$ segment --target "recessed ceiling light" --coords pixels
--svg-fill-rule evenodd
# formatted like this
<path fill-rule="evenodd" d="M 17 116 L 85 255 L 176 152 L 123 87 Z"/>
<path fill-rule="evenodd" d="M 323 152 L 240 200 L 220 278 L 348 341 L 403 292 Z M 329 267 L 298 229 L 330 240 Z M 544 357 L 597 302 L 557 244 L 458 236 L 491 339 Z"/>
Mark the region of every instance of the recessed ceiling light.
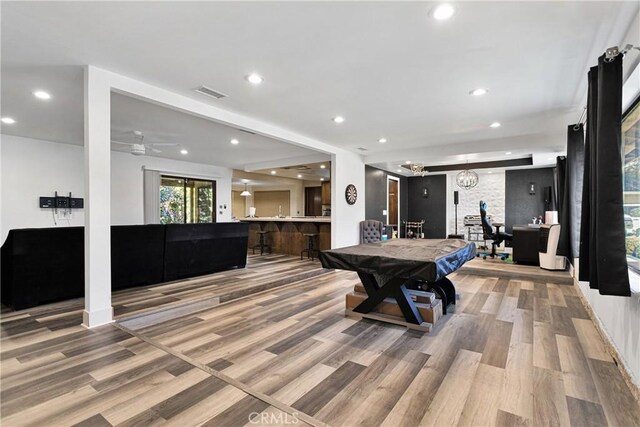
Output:
<path fill-rule="evenodd" d="M 274 171 L 273 169 L 271 172 L 272 175 L 275 175 L 276 173 L 275 169 Z"/>
<path fill-rule="evenodd" d="M 325 169 L 327 167 L 323 164 L 321 164 L 320 167 L 321 169 Z"/>
<path fill-rule="evenodd" d="M 51 95 L 47 92 L 40 90 L 36 90 L 38 91 L 34 91 L 33 94 L 36 98 L 43 100 L 49 100 L 51 97 Z"/>
<path fill-rule="evenodd" d="M 180 153 L 183 155 L 187 155 L 188 153 L 189 152 L 185 149 L 181 149 L 183 150 L 180 150 Z"/>
<path fill-rule="evenodd" d="M 499 128 L 501 125 L 501 123 L 499 122 L 494 122 L 489 125 L 490 128 Z"/>
<path fill-rule="evenodd" d="M 488 93 L 488 89 L 484 88 L 477 88 L 475 89 L 470 91 L 469 94 L 473 96 L 480 96 L 484 95 Z"/>
<path fill-rule="evenodd" d="M 340 116 L 337 116 L 332 119 L 335 123 L 343 123 L 345 121 L 344 117 Z"/>
<path fill-rule="evenodd" d="M 263 82 L 264 81 L 263 77 L 258 74 L 254 73 L 250 74 L 251 75 L 246 76 L 246 80 L 252 84 L 257 85 Z"/>
<path fill-rule="evenodd" d="M 324 178 L 320 178 L 320 181 L 324 181 Z"/>
<path fill-rule="evenodd" d="M 509 151 L 504 153 L 506 154 L 504 155 L 510 155 L 513 153 Z"/>
<path fill-rule="evenodd" d="M 234 145 L 238 145 L 239 144 L 239 140 L 237 139 L 232 139 L 231 138 L 230 143 Z"/>
<path fill-rule="evenodd" d="M 4 117 L 1 119 L 2 123 L 7 124 L 14 124 L 15 122 L 15 120 L 13 118 L 9 117 Z"/>
<path fill-rule="evenodd" d="M 548 159 L 549 161 L 553 161 L 555 159 L 553 157 L 549 157 Z"/>
<path fill-rule="evenodd" d="M 408 161 L 404 161 L 406 162 L 404 163 L 408 165 L 412 163 L 411 162 L 410 160 L 406 160 Z"/>
<path fill-rule="evenodd" d="M 403 171 L 400 169 L 398 169 L 397 172 L 400 173 Z"/>
<path fill-rule="evenodd" d="M 491 174 L 492 172 L 493 171 L 488 171 L 488 174 Z"/>
<path fill-rule="evenodd" d="M 383 144 L 387 142 L 387 139 L 385 138 L 381 138 L 377 141 L 382 144 Z"/>
<path fill-rule="evenodd" d="M 303 175 L 299 174 L 298 173 L 297 178 L 302 178 L 302 176 Z"/>
<path fill-rule="evenodd" d="M 437 6 L 432 10 L 431 15 L 434 19 L 439 20 L 446 20 L 451 18 L 455 13 L 455 8 L 449 3 L 444 3 Z"/>

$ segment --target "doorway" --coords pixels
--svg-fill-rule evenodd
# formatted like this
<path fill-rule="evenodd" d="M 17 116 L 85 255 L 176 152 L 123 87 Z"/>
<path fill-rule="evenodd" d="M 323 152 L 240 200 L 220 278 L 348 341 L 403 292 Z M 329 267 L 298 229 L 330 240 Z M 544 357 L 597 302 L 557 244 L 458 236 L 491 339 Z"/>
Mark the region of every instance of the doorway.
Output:
<path fill-rule="evenodd" d="M 387 225 L 393 225 L 399 227 L 400 209 L 400 183 L 399 178 L 391 176 L 387 176 Z"/>
<path fill-rule="evenodd" d="M 211 223 L 215 222 L 215 211 L 214 207 L 215 193 L 215 181 L 202 180 L 183 177 L 166 176 L 162 175 L 160 185 L 160 224 L 183 223 Z"/>
<path fill-rule="evenodd" d="M 305 187 L 305 216 L 322 216 L 322 191 L 321 187 Z"/>

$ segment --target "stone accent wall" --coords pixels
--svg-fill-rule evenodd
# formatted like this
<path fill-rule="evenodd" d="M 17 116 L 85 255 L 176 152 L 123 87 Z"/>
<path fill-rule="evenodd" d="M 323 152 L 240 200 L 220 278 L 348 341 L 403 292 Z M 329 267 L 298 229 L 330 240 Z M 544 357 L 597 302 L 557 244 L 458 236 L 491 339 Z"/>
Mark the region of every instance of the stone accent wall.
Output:
<path fill-rule="evenodd" d="M 459 188 L 455 182 L 456 174 L 449 175 L 449 187 L 452 195 L 455 190 L 459 191 L 458 220 L 458 233 L 466 235 L 467 229 L 464 225 L 464 215 L 479 215 L 479 204 L 480 200 L 484 200 L 488 205 L 488 214 L 492 215 L 494 222 L 499 222 L 504 223 L 505 219 L 505 173 L 503 172 L 483 173 L 479 173 L 479 182 L 477 186 L 469 190 Z M 449 222 L 449 227 L 450 233 L 453 233 L 455 228 L 455 220 L 454 211 L 452 207 Z M 451 196 L 451 203 L 453 206 L 453 196 Z"/>

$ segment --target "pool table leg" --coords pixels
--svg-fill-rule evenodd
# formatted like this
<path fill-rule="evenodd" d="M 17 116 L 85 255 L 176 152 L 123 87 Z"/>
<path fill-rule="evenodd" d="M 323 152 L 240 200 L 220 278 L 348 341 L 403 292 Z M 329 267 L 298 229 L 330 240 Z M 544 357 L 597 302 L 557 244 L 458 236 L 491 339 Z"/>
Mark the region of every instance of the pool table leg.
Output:
<path fill-rule="evenodd" d="M 428 286 L 433 289 L 436 294 L 441 298 L 443 307 L 443 315 L 447 315 L 447 308 L 448 304 L 456 304 L 455 293 L 455 288 L 453 283 L 446 277 L 434 283 L 428 283 Z"/>
<path fill-rule="evenodd" d="M 374 310 L 376 306 L 382 302 L 386 297 L 395 298 L 407 322 L 420 325 L 424 322 L 405 285 L 406 280 L 398 278 L 394 278 L 390 280 L 382 286 L 378 284 L 376 278 L 371 274 L 358 272 L 361 281 L 367 293 L 368 298 L 353 309 L 354 312 L 366 314 Z"/>

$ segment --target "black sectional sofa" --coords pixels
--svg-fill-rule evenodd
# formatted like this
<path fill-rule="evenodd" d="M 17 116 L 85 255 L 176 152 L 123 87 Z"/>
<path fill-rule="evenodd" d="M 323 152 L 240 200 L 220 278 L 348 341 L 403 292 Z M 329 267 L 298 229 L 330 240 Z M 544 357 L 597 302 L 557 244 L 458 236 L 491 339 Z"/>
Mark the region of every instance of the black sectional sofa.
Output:
<path fill-rule="evenodd" d="M 246 264 L 248 237 L 248 223 L 215 223 L 210 224 L 133 225 L 111 227 L 111 268 L 112 290 L 149 285 L 207 274 L 232 268 L 243 268 Z M 0 298 L 3 304 L 14 309 L 22 309 L 39 305 L 84 296 L 84 227 L 61 227 L 59 228 L 18 229 L 10 231 L 1 249 Z"/>

